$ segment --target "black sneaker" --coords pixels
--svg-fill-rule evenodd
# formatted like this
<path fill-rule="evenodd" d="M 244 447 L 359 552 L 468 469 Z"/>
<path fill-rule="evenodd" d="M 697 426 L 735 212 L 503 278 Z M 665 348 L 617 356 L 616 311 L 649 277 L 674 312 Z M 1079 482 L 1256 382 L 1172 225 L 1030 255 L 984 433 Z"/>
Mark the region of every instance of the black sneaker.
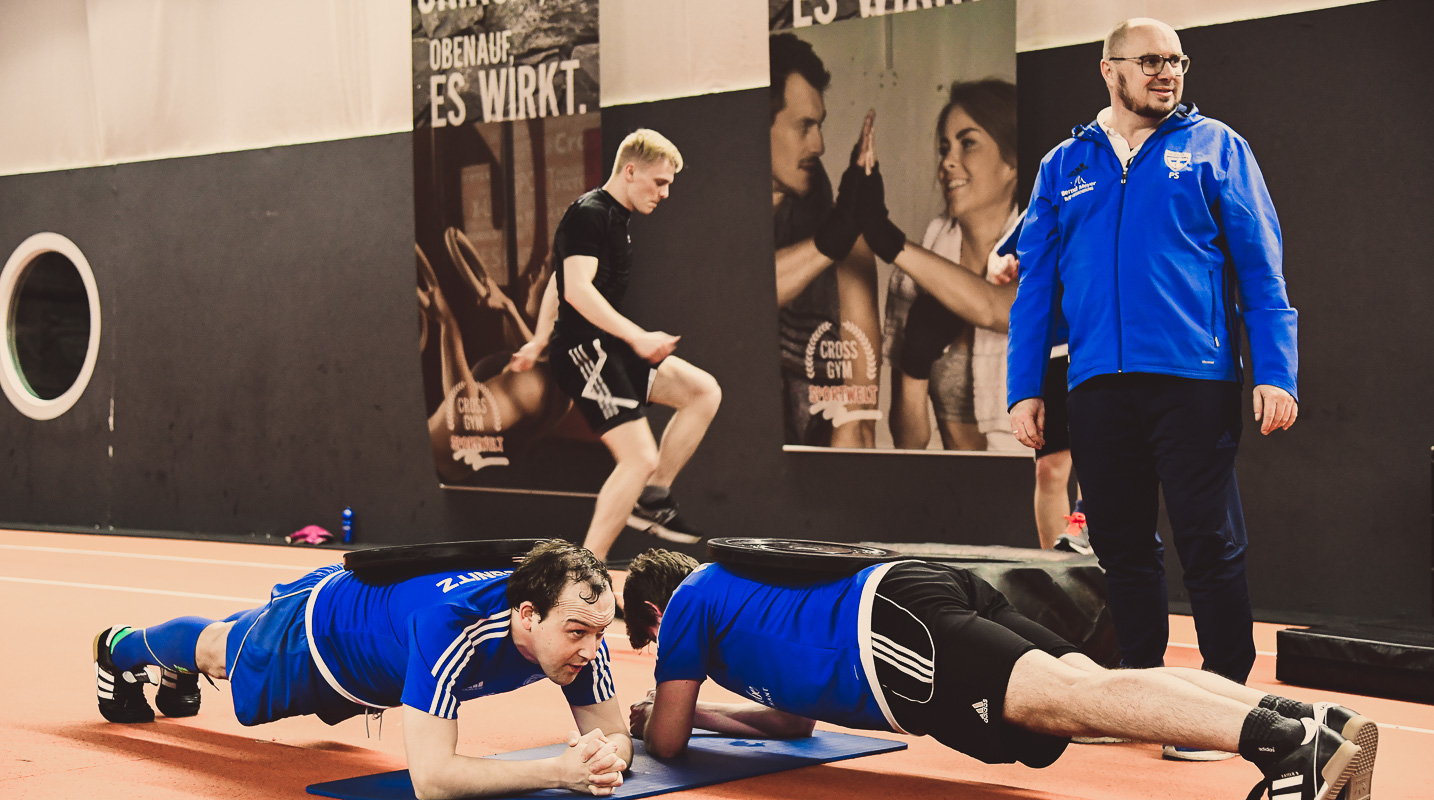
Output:
<path fill-rule="evenodd" d="M 1317 725 L 1313 719 L 1303 718 L 1306 733 L 1303 743 L 1277 762 L 1264 769 L 1265 778 L 1251 790 L 1246 800 L 1254 800 L 1265 795 L 1271 800 L 1332 800 L 1349 796 L 1340 794 L 1356 775 L 1362 761 L 1361 748 L 1325 725 Z M 1365 772 L 1372 772 L 1372 760 Z"/>
<path fill-rule="evenodd" d="M 121 723 L 154 722 L 154 712 L 145 699 L 142 686 L 149 680 L 143 671 L 120 671 L 112 661 L 111 644 L 116 634 L 126 630 L 125 626 L 113 626 L 102 631 L 94 638 L 93 653 L 96 669 L 98 706 L 103 717 L 110 722 Z"/>
<path fill-rule="evenodd" d="M 1061 534 L 1053 546 L 1053 550 L 1075 553 L 1083 555 L 1093 555 L 1093 549 L 1085 538 L 1068 534 Z"/>
<path fill-rule="evenodd" d="M 1378 744 L 1378 729 L 1375 722 L 1348 708 L 1329 702 L 1314 703 L 1316 724 L 1325 725 L 1361 748 L 1355 760 L 1353 771 L 1341 800 L 1367 800 L 1371 794 L 1372 775 Z"/>
<path fill-rule="evenodd" d="M 644 504 L 640 499 L 634 506 L 627 523 L 630 527 L 668 541 L 691 544 L 699 542 L 702 538 L 700 532 L 678 515 L 676 502 L 669 497 L 654 505 Z"/>
<path fill-rule="evenodd" d="M 200 708 L 201 699 L 198 673 L 188 672 L 180 672 L 164 669 L 161 673 L 161 681 L 155 697 L 155 704 L 159 711 L 168 717 L 188 717 L 196 715 Z"/>

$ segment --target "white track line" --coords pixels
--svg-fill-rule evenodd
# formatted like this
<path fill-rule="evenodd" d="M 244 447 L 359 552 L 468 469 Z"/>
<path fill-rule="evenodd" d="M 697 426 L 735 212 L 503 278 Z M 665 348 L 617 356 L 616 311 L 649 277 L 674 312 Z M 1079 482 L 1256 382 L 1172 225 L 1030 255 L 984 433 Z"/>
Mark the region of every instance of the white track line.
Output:
<path fill-rule="evenodd" d="M 1378 728 L 1384 729 L 1385 728 L 1434 735 L 1434 730 L 1405 726 L 1396 725 L 1384 723 L 1376 723 Z"/>
<path fill-rule="evenodd" d="M 239 561 L 204 558 L 175 556 L 55 547 L 0 544 L 0 549 L 39 552 L 47 552 L 80 555 L 89 555 L 179 562 L 212 564 L 216 565 L 287 569 L 310 571 L 313 567 L 274 563 Z"/>
<path fill-rule="evenodd" d="M 73 588 L 92 589 L 193 598 L 240 602 L 252 607 L 263 605 L 268 599 L 257 599 L 250 597 L 239 597 L 143 588 L 48 580 L 0 576 L 0 581 L 19 583 L 67 587 Z"/>

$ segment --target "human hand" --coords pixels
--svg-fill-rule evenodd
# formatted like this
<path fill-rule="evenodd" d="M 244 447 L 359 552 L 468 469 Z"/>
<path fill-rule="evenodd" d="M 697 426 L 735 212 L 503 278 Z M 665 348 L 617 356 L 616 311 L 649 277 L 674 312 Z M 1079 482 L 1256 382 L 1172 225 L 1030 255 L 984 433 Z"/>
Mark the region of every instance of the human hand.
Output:
<path fill-rule="evenodd" d="M 1041 449 L 1046 443 L 1043 435 L 1045 414 L 1044 401 L 1042 397 L 1031 397 L 1018 402 L 1010 411 L 1010 417 L 1013 433 L 1021 444 L 1034 449 Z"/>
<path fill-rule="evenodd" d="M 642 737 L 655 700 L 655 689 L 650 689 L 643 700 L 631 705 L 630 710 L 629 727 L 637 737 Z"/>
<path fill-rule="evenodd" d="M 853 160 L 841 177 L 833 207 L 814 234 L 813 241 L 818 251 L 834 263 L 846 258 L 860 233 L 856 216 L 862 176 L 862 167 L 857 163 L 855 150 Z"/>
<path fill-rule="evenodd" d="M 542 355 L 547 345 L 536 340 L 531 340 L 513 353 L 508 364 L 508 370 L 514 372 L 525 372 L 531 370 Z"/>
<path fill-rule="evenodd" d="M 1287 430 L 1294 424 L 1298 413 L 1298 403 L 1288 391 L 1271 385 L 1262 384 L 1254 387 L 1253 396 L 1253 411 L 1255 421 L 1261 422 L 1260 434 L 1267 435 L 1277 429 Z"/>
<path fill-rule="evenodd" d="M 611 795 L 623 782 L 621 773 L 627 768 L 626 762 L 616 755 L 616 744 L 608 741 L 601 729 L 594 729 L 580 736 L 575 730 L 569 733 L 567 741 L 568 748 L 557 759 L 560 784 L 566 789 L 598 796 Z"/>
<path fill-rule="evenodd" d="M 630 342 L 631 348 L 642 358 L 650 364 L 657 364 L 673 352 L 681 337 L 672 335 L 661 331 L 644 331 Z"/>
<path fill-rule="evenodd" d="M 862 234 L 874 253 L 888 263 L 894 263 L 906 243 L 906 236 L 889 218 L 884 197 L 884 182 L 878 166 L 874 164 L 862 183 L 857 212 Z"/>
<path fill-rule="evenodd" d="M 875 113 L 874 109 L 870 109 L 864 119 L 861 135 L 858 143 L 854 163 L 863 168 L 865 175 L 870 175 L 877 165 L 877 159 L 874 141 L 874 125 Z"/>
<path fill-rule="evenodd" d="M 988 282 L 998 286 L 1009 284 L 1018 277 L 1019 261 L 1015 255 L 999 255 L 994 249 L 988 259 L 987 277 Z"/>

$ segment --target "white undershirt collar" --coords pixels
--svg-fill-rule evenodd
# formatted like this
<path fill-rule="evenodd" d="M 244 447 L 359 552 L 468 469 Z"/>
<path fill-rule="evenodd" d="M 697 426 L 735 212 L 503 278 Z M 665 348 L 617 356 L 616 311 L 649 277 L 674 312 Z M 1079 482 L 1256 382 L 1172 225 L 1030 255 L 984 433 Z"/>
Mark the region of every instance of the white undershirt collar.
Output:
<path fill-rule="evenodd" d="M 1113 116 L 1113 107 L 1107 106 L 1096 116 L 1096 122 L 1107 135 L 1115 153 L 1122 164 L 1128 166 L 1135 155 L 1139 151 L 1140 146 L 1132 147 L 1125 137 L 1113 128 L 1110 123 Z M 1157 125 L 1161 124 L 1174 113 L 1176 109 L 1172 109 Z"/>

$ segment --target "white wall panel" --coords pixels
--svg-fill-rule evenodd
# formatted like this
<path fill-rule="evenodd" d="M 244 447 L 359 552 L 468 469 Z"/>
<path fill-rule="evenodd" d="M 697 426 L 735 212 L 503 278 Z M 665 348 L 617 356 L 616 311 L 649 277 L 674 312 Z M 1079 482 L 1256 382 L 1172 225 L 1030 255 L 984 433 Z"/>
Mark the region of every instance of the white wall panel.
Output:
<path fill-rule="evenodd" d="M 0 10 L 0 105 L 8 123 L 0 128 L 0 174 L 44 171 L 375 135 L 411 129 L 409 4 L 381 0 L 48 0 L 42 3 L 4 3 Z"/>
<path fill-rule="evenodd" d="M 46 0 L 0 4 L 0 175 L 72 168 L 393 133 L 412 129 L 411 3 L 392 0 Z M 759 87 L 767 84 L 766 0 L 601 0 L 602 103 L 607 106 Z M 1328 0 L 1021 0 L 1018 5 L 1017 49 L 1032 50 L 1099 40 L 1114 22 L 1132 16 L 1155 16 L 1182 28 L 1353 4 Z"/>
<path fill-rule="evenodd" d="M 0 120 L 0 174 L 40 171 L 65 166 L 98 163 L 101 152 L 84 0 L 58 0 L 46 3 L 0 3 Z"/>
<path fill-rule="evenodd" d="M 600 22 L 600 45 L 602 52 L 602 105 L 609 106 L 761 87 L 768 85 L 767 0 L 684 0 L 602 0 Z"/>

